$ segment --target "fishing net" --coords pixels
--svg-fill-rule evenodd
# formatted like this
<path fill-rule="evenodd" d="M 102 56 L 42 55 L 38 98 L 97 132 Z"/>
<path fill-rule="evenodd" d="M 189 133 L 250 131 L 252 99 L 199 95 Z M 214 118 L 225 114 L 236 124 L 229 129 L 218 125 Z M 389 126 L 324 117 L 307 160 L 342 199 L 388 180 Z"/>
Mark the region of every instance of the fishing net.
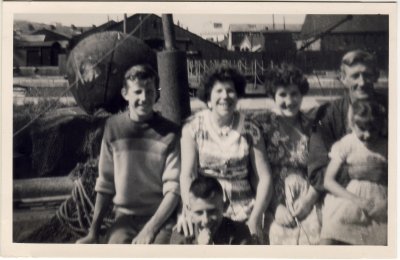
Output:
<path fill-rule="evenodd" d="M 83 114 L 77 114 L 68 109 L 64 111 L 49 113 L 35 122 L 31 127 L 30 133 L 31 145 L 31 155 L 30 153 L 33 174 L 38 177 L 65 176 L 75 167 L 78 162 L 84 162 L 99 155 L 104 123 L 107 116 L 91 116 Z"/>
<path fill-rule="evenodd" d="M 73 243 L 79 238 L 87 234 L 89 228 L 92 220 L 96 193 L 94 189 L 97 176 L 98 176 L 98 159 L 88 160 L 86 163 L 78 163 L 76 167 L 70 172 L 70 177 L 74 179 L 74 187 L 69 198 L 63 202 L 54 215 L 48 222 L 33 231 L 24 238 L 16 242 L 33 243 Z M 100 234 L 104 235 L 108 227 L 112 224 L 114 217 L 112 209 L 112 205 L 110 205 L 103 223 Z"/>

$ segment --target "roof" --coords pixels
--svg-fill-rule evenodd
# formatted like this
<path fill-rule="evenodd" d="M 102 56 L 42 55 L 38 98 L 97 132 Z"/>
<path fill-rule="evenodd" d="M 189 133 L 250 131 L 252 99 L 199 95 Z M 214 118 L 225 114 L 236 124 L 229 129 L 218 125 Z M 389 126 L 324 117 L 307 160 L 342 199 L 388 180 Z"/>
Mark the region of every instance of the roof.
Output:
<path fill-rule="evenodd" d="M 45 37 L 46 39 L 48 34 L 56 35 L 58 37 L 64 39 L 62 40 L 67 40 L 71 38 L 71 35 L 67 35 L 62 32 L 59 31 L 61 30 L 53 29 L 47 29 L 43 28 L 45 29 L 40 29 L 32 33 L 32 35 L 45 35 Z"/>
<path fill-rule="evenodd" d="M 22 34 L 30 34 L 38 30 L 45 29 L 65 36 L 69 38 L 70 38 L 75 35 L 79 34 L 91 28 L 92 27 L 86 27 L 72 26 L 74 25 L 69 26 L 65 26 L 59 23 L 51 24 L 38 23 L 27 21 L 19 20 L 15 20 L 14 23 L 14 31 L 18 31 Z"/>
<path fill-rule="evenodd" d="M 65 48 L 68 43 L 68 41 L 54 41 L 36 42 L 31 42 L 19 41 L 15 41 L 14 44 L 15 47 L 50 47 L 57 43 L 62 47 L 64 47 Z"/>
<path fill-rule="evenodd" d="M 182 27 L 181 27 L 174 23 L 175 37 L 176 41 L 190 41 L 190 37 L 194 37 L 213 46 L 217 48 L 223 49 L 222 47 L 215 43 L 204 39 L 200 36 Z M 142 14 L 134 14 L 128 17 L 127 16 L 127 20 L 137 20 L 139 25 L 140 20 L 142 19 L 141 17 L 145 15 L 150 15 L 147 20 L 156 19 L 162 22 L 162 18 L 158 15 L 152 13 L 150 14 L 146 14 L 140 13 Z M 146 40 L 152 39 L 164 39 L 164 37 L 162 33 L 161 34 L 156 36 L 146 37 L 145 36 Z M 123 24 L 123 21 L 119 21 L 121 22 L 116 23 L 109 28 L 109 29 L 113 29 L 122 24 Z"/>
<path fill-rule="evenodd" d="M 69 47 L 73 48 L 79 41 L 88 36 L 98 32 L 101 32 L 109 30 L 112 26 L 116 24 L 117 23 L 113 20 L 111 20 L 99 26 L 93 27 L 83 32 L 82 34 L 76 35 L 71 39 L 71 46 Z"/>
<path fill-rule="evenodd" d="M 351 33 L 374 32 L 388 32 L 388 15 L 352 15 L 352 18 L 332 30 L 332 33 Z M 349 15 L 307 15 L 303 24 L 301 32 L 301 38 L 309 38 L 325 31 L 341 21 L 343 21 Z"/>
<path fill-rule="evenodd" d="M 274 28 L 273 24 L 230 24 L 229 27 L 229 31 L 232 32 L 255 32 L 276 31 L 293 31 L 291 32 L 301 31 L 302 25 L 300 24 L 275 24 L 275 29 L 272 28 Z"/>
<path fill-rule="evenodd" d="M 44 42 L 45 40 L 45 35 L 17 35 L 13 38 L 18 41 L 31 42 Z"/>

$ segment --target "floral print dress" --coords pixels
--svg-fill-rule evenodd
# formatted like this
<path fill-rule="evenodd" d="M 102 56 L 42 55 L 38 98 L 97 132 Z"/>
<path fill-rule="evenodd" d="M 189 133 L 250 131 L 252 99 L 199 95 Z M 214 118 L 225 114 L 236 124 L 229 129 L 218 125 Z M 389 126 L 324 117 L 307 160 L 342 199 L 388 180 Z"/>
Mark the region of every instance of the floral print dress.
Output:
<path fill-rule="evenodd" d="M 279 225 L 274 219 L 276 210 L 279 205 L 290 206 L 299 198 L 306 195 L 309 185 L 307 178 L 307 168 L 309 133 L 311 122 L 303 114 L 299 113 L 300 129 L 294 127 L 290 125 L 279 115 L 272 111 L 254 114 L 253 119 L 260 124 L 266 146 L 267 158 L 270 164 L 271 168 L 274 192 L 270 205 L 265 217 L 265 228 L 270 244 L 280 244 L 284 245 L 295 244 L 319 244 L 320 223 L 315 206 L 307 217 L 292 228 Z"/>
<path fill-rule="evenodd" d="M 249 180 L 250 151 L 252 146 L 257 144 L 261 139 L 261 134 L 260 130 L 256 124 L 242 114 L 236 112 L 232 129 L 227 136 L 221 137 L 214 128 L 211 121 L 211 112 L 207 109 L 197 113 L 187 120 L 185 127 L 189 127 L 192 138 L 195 142 L 198 155 L 198 174 L 204 176 L 215 178 L 221 184 L 224 194 L 224 201 L 229 203 L 227 208 L 224 213 L 224 216 L 233 220 L 243 222 L 248 219 L 252 211 L 255 200 L 255 196 Z"/>

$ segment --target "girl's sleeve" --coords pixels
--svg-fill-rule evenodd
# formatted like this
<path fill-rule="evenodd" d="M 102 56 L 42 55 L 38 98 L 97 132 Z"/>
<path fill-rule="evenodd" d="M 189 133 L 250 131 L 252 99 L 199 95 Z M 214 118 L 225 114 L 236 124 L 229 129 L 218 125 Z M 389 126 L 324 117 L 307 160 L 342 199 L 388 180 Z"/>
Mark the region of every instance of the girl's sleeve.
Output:
<path fill-rule="evenodd" d="M 352 142 L 350 136 L 345 136 L 345 137 L 334 143 L 329 154 L 329 158 L 331 159 L 335 159 L 345 162 L 348 155 L 350 151 Z"/>

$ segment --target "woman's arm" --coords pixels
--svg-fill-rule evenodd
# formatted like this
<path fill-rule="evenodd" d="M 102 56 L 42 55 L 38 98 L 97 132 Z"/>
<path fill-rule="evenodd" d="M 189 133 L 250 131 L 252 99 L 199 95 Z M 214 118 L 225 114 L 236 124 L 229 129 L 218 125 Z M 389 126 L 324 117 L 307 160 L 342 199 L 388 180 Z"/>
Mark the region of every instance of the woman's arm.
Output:
<path fill-rule="evenodd" d="M 198 160 L 196 144 L 192 137 L 188 126 L 185 126 L 182 131 L 181 144 L 181 173 L 180 178 L 181 194 L 184 205 L 188 205 L 188 201 L 189 189 L 192 182 L 197 176 L 197 160 Z"/>
<path fill-rule="evenodd" d="M 191 135 L 189 127 L 187 125 L 182 128 L 181 147 L 181 172 L 180 179 L 181 195 L 183 206 L 182 212 L 178 218 L 178 221 L 176 227 L 177 232 L 183 232 L 185 236 L 191 236 L 194 234 L 193 230 L 193 226 L 186 211 L 189 200 L 189 192 L 190 186 L 192 182 L 197 176 L 197 160 L 198 160 L 196 144 Z"/>
<path fill-rule="evenodd" d="M 256 195 L 254 207 L 250 216 L 248 223 L 251 233 L 254 234 L 260 235 L 262 217 L 270 201 L 272 192 L 272 180 L 270 166 L 266 158 L 266 151 L 265 147 L 264 140 L 261 135 L 261 139 L 257 143 L 257 144 L 252 146 L 250 152 L 250 157 L 254 172 L 258 180 L 256 191 Z"/>

